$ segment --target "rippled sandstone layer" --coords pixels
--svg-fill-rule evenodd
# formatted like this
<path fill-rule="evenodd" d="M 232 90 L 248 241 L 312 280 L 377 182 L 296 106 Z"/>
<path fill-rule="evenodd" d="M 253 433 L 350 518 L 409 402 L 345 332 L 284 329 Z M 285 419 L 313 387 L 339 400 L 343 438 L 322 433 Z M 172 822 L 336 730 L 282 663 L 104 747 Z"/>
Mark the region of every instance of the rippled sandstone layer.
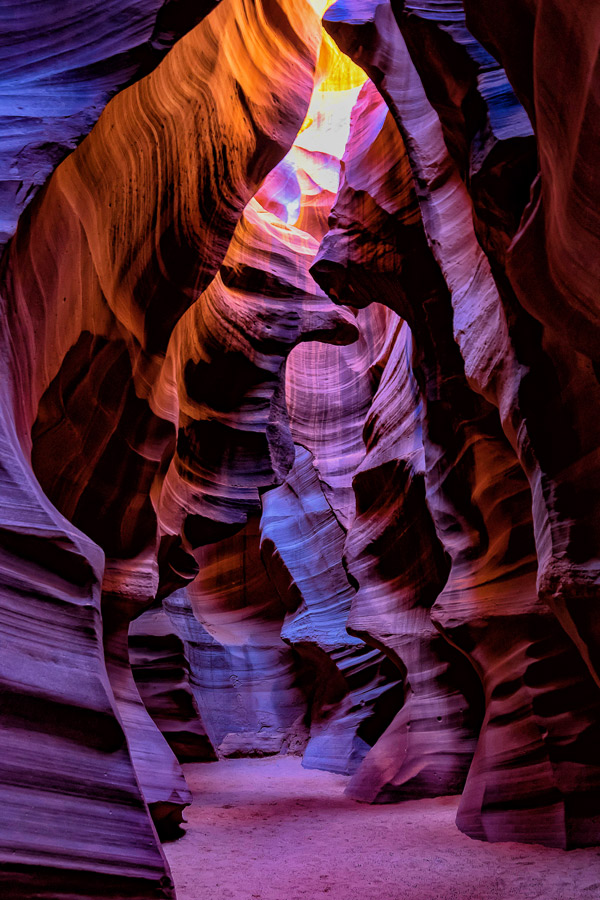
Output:
<path fill-rule="evenodd" d="M 348 792 L 361 800 L 381 802 L 461 791 L 457 824 L 472 837 L 572 847 L 600 842 L 598 573 L 600 481 L 597 132 L 599 19 L 592 0 L 575 9 L 565 0 L 480 1 L 338 0 L 325 11 L 326 39 L 314 8 L 303 0 L 222 0 L 219 4 L 144 1 L 60 9 L 42 31 L 39 4 L 9 4 L 0 177 L 3 253 L 0 286 L 0 614 L 3 744 L 0 767 L 2 883 L 10 897 L 170 897 L 173 886 L 156 835 L 174 831 L 190 798 L 176 759 L 206 736 L 220 755 L 303 752 L 305 763 L 353 774 Z M 189 669 L 189 689 L 177 680 Z"/>
<path fill-rule="evenodd" d="M 164 379 L 176 387 L 177 369 L 164 363 L 170 334 L 183 313 L 197 302 L 218 270 L 243 209 L 266 174 L 286 153 L 302 122 L 310 97 L 320 39 L 319 19 L 305 2 L 255 4 L 230 0 L 179 41 L 150 75 L 118 94 L 105 109 L 91 133 L 59 167 L 21 219 L 2 263 L 2 599 L 4 727 L 1 781 L 6 818 L 2 836 L 3 882 L 14 897 L 48 896 L 68 889 L 74 896 L 171 897 L 170 880 L 149 813 L 186 805 L 186 790 L 174 757 L 143 708 L 130 671 L 127 650 L 128 622 L 155 598 L 159 582 L 156 506 L 164 473 L 174 449 L 179 411 L 176 390 L 162 403 Z M 35 829 L 24 810 L 36 810 Z"/>

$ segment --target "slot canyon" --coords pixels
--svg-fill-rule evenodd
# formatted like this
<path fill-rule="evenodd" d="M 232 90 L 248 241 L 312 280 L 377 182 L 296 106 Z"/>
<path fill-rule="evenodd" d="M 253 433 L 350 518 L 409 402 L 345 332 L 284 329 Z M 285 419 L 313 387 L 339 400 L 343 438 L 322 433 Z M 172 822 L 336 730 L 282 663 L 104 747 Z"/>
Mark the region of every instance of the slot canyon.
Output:
<path fill-rule="evenodd" d="M 583 0 L 0 0 L 0 698 L 0 899 L 13 900 L 589 900 L 600 899 L 600 597 L 600 2 Z"/>

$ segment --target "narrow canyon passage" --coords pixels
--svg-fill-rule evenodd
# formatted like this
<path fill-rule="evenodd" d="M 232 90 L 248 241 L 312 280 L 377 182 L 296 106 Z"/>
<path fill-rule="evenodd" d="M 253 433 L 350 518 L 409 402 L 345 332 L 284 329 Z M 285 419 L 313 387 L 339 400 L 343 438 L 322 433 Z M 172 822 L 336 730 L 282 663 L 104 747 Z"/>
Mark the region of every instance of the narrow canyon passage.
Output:
<path fill-rule="evenodd" d="M 0 218 L 0 900 L 397 900 L 600 900 L 600 0 L 50 0 L 0 0 Z"/>
<path fill-rule="evenodd" d="M 164 846 L 179 900 L 357 900 L 578 900 L 593 900 L 600 896 L 600 848 L 588 848 L 568 853 L 539 846 L 512 843 L 490 844 L 469 839 L 454 826 L 458 797 L 446 797 L 375 806 L 355 802 L 343 794 L 348 777 L 303 768 L 297 756 L 256 759 L 240 759 L 183 766 L 194 799 L 186 814 L 186 836 Z"/>

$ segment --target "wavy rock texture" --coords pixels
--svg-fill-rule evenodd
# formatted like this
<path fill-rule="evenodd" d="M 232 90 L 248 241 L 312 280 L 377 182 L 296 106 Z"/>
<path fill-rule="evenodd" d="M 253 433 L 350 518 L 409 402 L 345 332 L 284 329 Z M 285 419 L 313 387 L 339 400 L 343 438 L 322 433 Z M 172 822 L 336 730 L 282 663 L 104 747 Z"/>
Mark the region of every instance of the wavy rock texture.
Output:
<path fill-rule="evenodd" d="M 0 269 L 0 667 L 3 696 L 0 795 L 8 824 L 0 830 L 0 880 L 7 898 L 172 898 L 172 884 L 156 835 L 176 832 L 189 795 L 170 744 L 179 756 L 304 752 L 305 763 L 350 773 L 353 796 L 379 802 L 464 789 L 457 824 L 472 837 L 573 847 L 600 842 L 600 631 L 598 621 L 600 474 L 597 140 L 599 17 L 590 0 L 575 8 L 565 0 L 443 0 L 339 0 L 324 14 L 327 29 L 350 60 L 322 33 L 314 8 L 298 0 L 176 0 L 55 6 L 8 2 L 0 150 L 1 241 L 11 236 Z"/>
<path fill-rule="evenodd" d="M 308 270 L 319 245 L 307 234 L 285 223 L 253 201 L 247 206 L 218 275 L 198 303 L 182 318 L 173 336 L 156 402 L 167 404 L 172 397 L 170 372 L 178 371 L 179 425 L 177 447 L 162 486 L 159 509 L 160 524 L 165 533 L 183 532 L 192 548 L 215 539 L 215 522 L 232 531 L 244 524 L 249 511 L 260 510 L 260 490 L 280 481 L 293 464 L 293 449 L 284 396 L 285 361 L 294 346 L 305 341 L 326 341 L 343 344 L 356 340 L 357 330 L 351 312 L 336 308 L 311 279 Z"/>
<path fill-rule="evenodd" d="M 406 230 L 405 250 L 420 246 L 431 274 L 430 295 L 403 289 L 410 284 L 410 267 L 399 266 L 396 296 L 382 298 L 407 319 L 415 339 L 414 372 L 425 405 L 423 418 L 427 498 L 437 532 L 452 562 L 448 581 L 433 608 L 434 619 L 448 637 L 473 660 L 482 677 L 487 705 L 483 728 L 459 812 L 459 825 L 475 837 L 536 840 L 562 847 L 598 841 L 593 821 L 587 819 L 597 793 L 591 736 L 597 726 L 598 693 L 573 646 L 536 592 L 536 548 L 541 567 L 545 562 L 536 503 L 539 499 L 540 467 L 531 450 L 537 422 L 524 418 L 520 402 L 527 386 L 541 374 L 541 366 L 527 370 L 518 360 L 516 340 L 526 331 L 522 314 L 512 334 L 507 317 L 508 296 L 499 274 L 500 291 L 491 274 L 499 259 L 488 245 L 489 263 L 476 239 L 471 222 L 472 200 L 443 139 L 442 127 L 387 5 L 372 3 L 353 14 L 338 3 L 326 13 L 326 24 L 343 48 L 360 63 L 380 87 L 402 135 L 415 182 L 423 226 Z M 344 302 L 369 300 L 363 273 L 354 279 L 342 271 L 354 248 L 336 251 L 335 230 L 325 238 L 314 270 L 319 282 Z M 579 698 L 566 726 L 560 710 L 566 689 Z M 508 645 L 516 677 L 513 683 L 495 655 Z M 586 800 L 573 781 L 581 758 L 586 758 Z M 565 661 L 567 688 L 553 676 L 558 656 Z M 524 469 L 533 488 L 534 530 L 531 519 L 531 497 Z M 520 742 L 527 721 L 530 735 L 525 746 Z"/>
<path fill-rule="evenodd" d="M 208 735 L 220 756 L 265 755 L 282 752 L 304 742 L 306 701 L 303 685 L 303 675 L 296 656 L 279 637 L 285 611 L 277 593 L 271 584 L 260 557 L 258 520 L 254 516 L 240 533 L 195 551 L 201 571 L 195 581 L 184 591 L 177 592 L 164 601 L 165 609 L 185 643 L 191 670 L 191 683 Z"/>
<path fill-rule="evenodd" d="M 322 80 L 313 97 L 302 132 L 285 160 L 272 171 L 245 212 L 218 276 L 205 294 L 201 319 L 186 315 L 176 330 L 172 346 L 187 364 L 179 408 L 186 412 L 195 471 L 188 463 L 182 438 L 165 483 L 161 516 L 166 529 L 176 530 L 168 515 L 185 511 L 190 494 L 197 514 L 188 518 L 184 531 L 189 543 L 201 544 L 215 532 L 211 519 L 219 518 L 225 528 L 239 528 L 249 504 L 260 510 L 260 492 L 285 476 L 296 451 L 290 439 L 318 442 L 320 471 L 324 486 L 341 517 L 350 515 L 351 473 L 364 450 L 360 430 L 373 393 L 370 356 L 377 352 L 379 324 L 386 312 L 364 313 L 361 322 L 337 310 L 309 277 L 308 268 L 316 252 L 325 212 L 333 199 L 344 141 L 338 137 L 364 75 L 355 69 L 348 82 L 331 75 Z M 284 608 L 266 577 L 249 525 L 241 535 L 196 550 L 200 573 L 187 592 L 196 621 L 187 614 L 186 638 L 192 658 L 192 674 L 202 714 L 220 755 L 259 754 L 303 747 L 309 717 L 312 737 L 304 761 L 343 772 L 354 766 L 368 745 L 358 734 L 370 718 L 386 682 L 380 654 L 351 639 L 344 630 L 348 606 L 313 586 L 312 597 L 325 608 L 318 642 L 310 650 L 287 620 L 281 632 Z M 335 538 L 330 568 L 338 589 L 347 599 L 349 588 L 341 563 L 343 532 L 326 503 L 315 475 L 297 513 L 305 516 L 304 502 L 319 495 Z M 200 440 L 193 436 L 210 425 L 213 438 L 207 467 L 198 468 Z M 331 90 L 344 86 L 343 110 L 331 107 Z M 332 389 L 321 399 L 315 387 L 327 370 Z M 278 395 L 278 376 L 292 346 L 286 369 L 285 396 Z M 360 392 L 356 407 L 343 408 L 342 392 Z M 347 66 L 332 45 L 325 45 L 325 53 L 334 55 L 333 69 Z M 283 657 L 279 632 L 294 650 Z M 307 528 L 307 553 L 318 538 Z M 223 487 L 218 494 L 206 495 L 206 484 Z M 263 495 L 263 527 L 271 491 Z M 223 323 L 227 322 L 228 340 L 221 352 Z M 331 152 L 325 154 L 318 149 L 325 135 Z M 285 482 L 303 492 L 293 473 Z M 273 686 L 266 699 L 260 679 Z M 296 700 L 284 700 L 294 684 Z M 267 602 L 269 629 L 263 622 Z M 330 440 L 339 431 L 340 443 Z"/>
<path fill-rule="evenodd" d="M 405 674 L 405 704 L 385 735 L 376 745 L 350 785 L 350 792 L 361 799 L 380 800 L 461 790 L 474 748 L 474 728 L 477 719 L 475 679 L 433 628 L 429 610 L 446 579 L 448 566 L 425 502 L 423 476 L 425 469 L 421 433 L 422 403 L 412 373 L 410 339 L 393 319 L 388 327 L 386 352 L 382 353 L 383 374 L 365 425 L 367 452 L 353 479 L 358 509 L 346 542 L 347 567 L 360 588 L 354 600 L 349 624 L 352 631 L 385 648 Z M 377 296 L 406 317 L 434 365 L 436 350 L 441 359 L 430 375 L 430 393 L 435 393 L 444 363 L 446 376 L 459 366 L 448 339 L 448 294 L 429 250 L 420 220 L 409 164 L 395 123 L 372 83 L 366 84 L 353 113 L 351 132 L 344 159 L 344 176 L 330 221 L 333 227 L 323 241 L 313 269 L 316 278 L 342 301 L 363 304 Z M 446 323 L 446 341 L 440 337 Z"/>
<path fill-rule="evenodd" d="M 529 198 L 530 187 L 537 173 L 537 148 L 529 118 L 515 95 L 503 69 L 473 37 L 465 25 L 462 0 L 444 3 L 442 7 L 433 0 L 417 3 L 392 0 L 392 8 L 430 103 L 438 114 L 446 146 L 468 188 L 472 200 L 475 231 L 490 260 L 496 275 L 505 264 L 507 252 Z"/>
<path fill-rule="evenodd" d="M 180 427 L 177 449 L 163 485 L 159 514 L 165 531 L 182 530 L 190 546 L 194 546 L 199 575 L 186 591 L 196 622 L 188 614 L 185 632 L 196 695 L 209 734 L 220 755 L 262 754 L 300 748 L 305 740 L 306 695 L 315 676 L 280 641 L 284 610 L 260 560 L 255 518 L 240 533 L 213 544 L 216 535 L 239 530 L 250 510 L 260 511 L 260 491 L 282 479 L 293 463 L 294 453 L 283 392 L 286 357 L 294 346 L 310 340 L 345 344 L 357 338 L 353 315 L 337 309 L 311 279 L 307 271 L 318 247 L 316 239 L 264 209 L 254 199 L 245 211 L 219 273 L 203 297 L 203 302 L 183 317 L 174 334 L 167 359 L 178 358 Z M 285 181 L 281 184 L 278 171 L 270 177 L 285 201 Z"/>
<path fill-rule="evenodd" d="M 441 12 L 435 5 L 419 4 L 418 10 L 409 3 L 395 5 L 397 17 L 431 103 L 438 110 L 447 143 L 469 189 L 477 234 L 495 275 L 508 333 L 498 345 L 502 357 L 493 365 L 499 375 L 494 402 L 501 409 L 504 430 L 517 452 L 532 488 L 540 595 L 550 604 L 598 679 L 598 637 L 594 614 L 598 593 L 598 449 L 600 437 L 592 411 L 600 398 L 597 377 L 589 358 L 596 359 L 599 345 L 593 320 L 598 299 L 584 296 L 598 274 L 591 262 L 582 280 L 583 258 L 596 259 L 599 229 L 590 214 L 596 191 L 585 171 L 588 141 L 593 141 L 596 126 L 585 118 L 593 77 L 583 76 L 597 58 L 600 22 L 592 17 L 584 38 L 576 18 L 568 32 L 578 43 L 576 76 L 586 81 L 559 130 L 554 122 L 555 111 L 564 103 L 547 62 L 547 49 L 543 54 L 539 114 L 514 66 L 510 73 L 534 121 L 550 120 L 551 139 L 547 126 L 535 124 L 541 172 L 534 182 L 533 149 L 527 119 L 515 99 L 503 73 L 466 31 L 461 3 L 446 4 Z M 555 200 L 566 184 L 580 220 L 589 223 L 573 244 L 558 235 L 562 228 L 551 227 L 543 238 L 545 210 L 576 235 L 582 226 L 571 226 L 565 198 Z M 566 8 L 539 7 L 536 46 L 556 46 L 556 32 L 547 22 L 565 21 Z M 532 200 L 518 225 L 532 181 Z M 542 261 L 533 278 L 531 259 Z M 567 281 L 571 286 L 562 300 L 558 295 Z M 460 150 L 461 137 L 465 132 L 471 141 Z M 576 125 L 570 117 L 574 108 L 580 109 Z M 568 176 L 563 169 L 565 158 L 571 159 Z M 532 321 L 527 312 L 532 313 L 542 324 Z M 490 76 L 496 89 L 490 91 Z"/>
<path fill-rule="evenodd" d="M 107 106 L 90 135 L 62 163 L 22 217 L 2 263 L 3 461 L 2 520 L 5 528 L 2 606 L 10 637 L 3 659 L 3 686 L 10 717 L 3 732 L 3 802 L 14 811 L 3 839 L 3 877 L 14 897 L 53 896 L 68 889 L 73 896 L 169 897 L 170 881 L 147 810 L 150 802 L 158 819 L 186 800 L 185 789 L 171 752 L 141 705 L 127 661 L 127 627 L 157 592 L 157 522 L 152 503 L 174 447 L 177 403 L 172 401 L 165 417 L 152 399 L 159 389 L 169 335 L 184 311 L 197 301 L 219 268 L 241 212 L 265 175 L 287 152 L 308 107 L 320 37 L 318 19 L 304 2 L 266 5 L 231 0 L 181 39 L 152 74 L 118 94 Z M 50 621 L 55 639 L 40 646 L 39 623 Z M 37 810 L 39 823 L 31 830 L 22 810 Z M 100 615 L 100 580 L 104 581 L 104 648 Z M 102 549 L 112 560 L 104 579 Z"/>
<path fill-rule="evenodd" d="M 104 661 L 100 599 L 103 559 L 100 549 L 63 519 L 44 496 L 24 458 L 11 420 L 13 412 L 4 392 L 2 398 L 2 560 L 0 584 L 2 635 L 2 756 L 0 778 L 4 814 L 0 834 L 2 892 L 8 898 L 78 896 L 143 898 L 172 896 L 171 880 L 141 793 Z"/>
<path fill-rule="evenodd" d="M 310 55 L 316 51 L 318 36 L 307 24 L 305 57 L 298 60 L 298 77 L 287 93 L 283 81 L 277 97 L 286 97 L 286 113 L 271 105 L 260 80 L 244 82 L 244 69 L 252 71 L 255 63 L 234 25 L 237 16 L 246 16 L 245 6 L 221 5 L 201 27 L 180 41 L 153 75 L 114 98 L 88 140 L 62 164 L 11 247 L 7 267 L 8 287 L 20 301 L 37 291 L 47 313 L 48 341 L 56 358 L 48 359 L 39 375 L 48 383 L 33 431 L 33 465 L 46 492 L 61 509 L 114 556 L 137 554 L 154 539 L 156 530 L 151 499 L 153 481 L 172 452 L 173 420 L 178 418 L 177 394 L 173 391 L 176 363 L 190 367 L 190 360 L 162 359 L 171 328 L 215 274 L 245 203 L 268 168 L 282 156 L 297 130 L 311 89 Z M 259 42 L 247 42 L 260 55 L 263 41 L 271 39 L 281 56 L 271 61 L 275 67 L 299 56 L 298 38 L 287 18 L 265 35 L 264 25 L 251 17 Z M 154 130 L 147 130 L 142 94 L 155 92 L 157 105 L 168 99 L 158 146 Z M 35 273 L 51 266 L 49 259 L 64 242 L 80 254 L 79 265 L 59 254 L 59 267 L 52 279 L 38 286 Z M 226 192 L 210 191 L 219 172 L 212 154 L 213 140 L 229 173 Z M 163 182 L 155 173 L 161 159 L 167 178 L 156 193 L 128 192 L 128 183 Z M 55 470 L 53 449 L 62 438 L 72 451 Z M 79 459 L 87 444 L 94 447 L 88 471 L 82 473 Z M 170 171 L 186 172 L 173 196 L 168 181 Z M 113 471 L 117 459 L 129 490 L 121 492 Z M 91 391 L 103 398 L 88 423 Z M 229 36 L 220 51 L 212 39 L 216 28 Z M 85 309 L 74 313 L 81 301 L 81 284 L 89 280 Z M 114 165 L 102 157 L 100 149 L 108 146 L 116 156 Z M 188 145 L 171 140 L 170 131 L 188 136 Z M 207 143 L 203 156 L 195 134 L 202 133 Z M 235 104 L 218 98 L 229 91 L 237 97 Z M 199 307 L 190 312 L 193 322 L 203 315 Z M 48 231 L 46 215 L 54 217 L 54 230 Z M 92 198 L 84 186 L 84 180 L 96 188 Z M 125 397 L 116 391 L 117 382 L 126 385 Z M 126 152 L 127 145 L 140 148 L 134 157 Z M 203 70 L 210 88 L 201 92 Z M 201 216 L 196 206 L 199 194 L 204 199 Z M 97 516 L 97 502 L 101 496 L 104 514 Z M 169 93 L 171 83 L 177 83 L 179 95 Z M 216 57 L 211 64 L 205 45 Z M 299 17 L 304 7 L 291 6 Z M 124 122 L 122 135 L 114 123 Z"/>
<path fill-rule="evenodd" d="M 176 41 L 201 21 L 219 0 L 132 0 L 128 2 L 48 3 L 40 4 L 31 0 L 5 0 L 2 11 L 4 27 L 0 47 L 1 146 L 0 159 L 0 245 L 14 233 L 20 213 L 61 160 L 89 133 L 109 99 L 122 88 L 152 71 Z"/>
<path fill-rule="evenodd" d="M 292 435 L 295 442 L 310 450 L 326 498 L 341 525 L 346 530 L 354 514 L 354 498 L 352 488 L 352 477 L 365 452 L 362 429 L 372 401 L 378 378 L 377 361 L 385 334 L 386 312 L 382 307 L 375 306 L 357 314 L 358 342 L 347 347 L 334 347 L 315 343 L 305 344 L 292 351 L 286 369 L 286 398 Z"/>
<path fill-rule="evenodd" d="M 296 444 L 295 465 L 282 486 L 264 493 L 261 523 L 261 547 L 267 570 L 288 610 L 282 635 L 316 673 L 310 704 L 310 739 L 303 757 L 303 765 L 352 774 L 383 731 L 401 704 L 400 672 L 378 651 L 349 636 L 347 623 L 353 591 L 342 565 L 344 536 L 354 516 L 353 474 L 364 455 L 363 427 L 380 377 L 380 357 L 385 340 L 387 323 L 396 316 L 383 307 L 375 306 L 357 313 L 358 340 L 347 347 L 305 342 L 294 349 L 286 365 L 286 397 L 291 433 Z M 346 58 L 337 58 L 330 73 L 314 94 L 304 127 L 287 159 L 297 172 L 296 225 L 321 238 L 339 179 L 341 160 L 349 130 L 350 112 L 366 76 Z M 278 184 L 268 185 L 264 185 L 277 197 Z"/>
<path fill-rule="evenodd" d="M 260 493 L 285 477 L 285 487 L 264 493 L 261 533 L 266 529 L 307 596 L 316 625 L 315 641 L 305 639 L 300 611 L 283 621 L 283 606 L 265 576 L 252 529 L 195 550 L 200 573 L 187 591 L 178 614 L 166 599 L 170 614 L 176 616 L 191 655 L 194 688 L 210 734 L 220 755 L 255 754 L 302 749 L 309 720 L 311 739 L 304 755 L 305 764 L 351 772 L 390 717 L 389 704 L 397 704 L 397 674 L 380 653 L 349 637 L 345 629 L 351 592 L 341 561 L 344 532 L 323 496 L 324 491 L 341 522 L 353 515 L 352 472 L 365 451 L 361 432 L 377 378 L 374 369 L 387 312 L 383 308 L 362 312 L 358 319 L 335 308 L 307 275 L 337 185 L 350 108 L 365 76 L 328 43 L 321 55 L 334 57 L 312 98 L 305 123 L 289 155 L 272 171 L 245 212 L 217 278 L 205 293 L 203 306 L 190 311 L 177 327 L 168 353 L 188 363 L 172 365 L 185 375 L 179 382 L 180 406 L 186 425 L 165 482 L 160 512 L 164 530 L 181 530 L 182 513 L 191 510 L 183 529 L 189 544 L 202 545 L 215 534 L 215 518 L 227 529 L 239 529 L 251 504 L 260 511 Z M 295 517 L 300 520 L 308 559 L 320 559 L 328 578 L 307 587 L 292 561 Z M 306 450 L 292 445 L 292 437 L 314 451 L 321 484 L 311 464 L 307 479 Z M 291 603 L 277 569 L 266 565 L 287 607 Z M 268 511 L 281 495 L 284 512 L 273 530 Z M 318 548 L 323 528 L 331 538 L 329 563 Z M 290 348 L 294 347 L 285 367 L 285 396 L 279 395 L 278 378 Z M 203 456 L 201 436 L 210 428 L 211 457 Z M 316 503 L 321 513 L 317 529 L 310 509 Z M 294 651 L 283 656 L 280 633 Z M 342 94 L 340 108 L 331 104 L 333 92 Z M 260 679 L 274 685 L 267 699 Z M 294 685 L 296 700 L 284 700 Z M 286 475 L 296 453 L 296 468 Z M 300 496 L 297 509 L 289 497 Z M 329 153 L 319 150 L 325 140 Z"/>
<path fill-rule="evenodd" d="M 598 516 L 599 504 L 598 449 L 600 438 L 595 410 L 599 397 L 597 360 L 600 352 L 598 297 L 600 221 L 598 217 L 598 186 L 593 163 L 598 136 L 598 65 L 600 22 L 597 6 L 587 3 L 574 8 L 562 0 L 509 4 L 502 14 L 485 3 L 477 10 L 470 2 L 464 3 L 472 30 L 500 60 L 534 124 L 541 170 L 532 187 L 532 196 L 508 253 L 507 274 L 521 304 L 544 326 L 537 337 L 529 381 L 522 389 L 523 416 L 531 423 L 523 453 L 534 492 L 534 512 L 539 563 L 538 588 L 577 645 L 598 681 L 600 650 L 596 610 L 600 580 Z M 506 40 L 517 14 L 521 20 L 518 43 Z M 539 260 L 534 276 L 531 258 Z M 536 395 L 543 385 L 544 403 Z"/>
<path fill-rule="evenodd" d="M 381 653 L 348 634 L 346 624 L 353 594 L 342 564 L 343 543 L 345 535 L 325 497 L 310 452 L 297 445 L 295 466 L 283 485 L 264 494 L 261 522 L 261 551 L 268 573 L 288 610 L 281 633 L 283 638 L 316 671 L 315 688 L 311 701 L 310 739 L 303 756 L 303 766 L 349 774 L 355 770 L 373 742 L 386 726 L 398 703 L 397 678 L 392 665 L 387 667 Z"/>
<path fill-rule="evenodd" d="M 470 30 L 504 66 L 511 83 L 533 122 L 539 155 L 540 177 L 536 180 L 531 201 L 510 252 L 509 273 L 522 305 L 552 330 L 558 332 L 581 353 L 597 361 L 600 348 L 598 296 L 600 224 L 598 209 L 599 188 L 594 166 L 600 126 L 597 117 L 600 10 L 593 0 L 574 5 L 566 0 L 513 0 L 499 8 L 486 0 L 481 3 L 465 0 L 464 5 Z M 539 263 L 534 274 L 530 261 L 532 253 Z"/>
<path fill-rule="evenodd" d="M 129 627 L 129 654 L 133 675 L 144 705 L 180 762 L 215 761 L 217 757 L 206 733 L 190 683 L 189 665 L 182 642 L 165 611 L 159 607 L 153 607 L 134 620 Z"/>
<path fill-rule="evenodd" d="M 176 758 L 154 723 L 142 701 L 131 670 L 128 647 L 129 624 L 140 609 L 148 606 L 157 590 L 157 566 L 154 559 L 147 558 L 128 560 L 106 560 L 102 591 L 103 637 L 107 672 L 126 734 L 139 785 L 160 837 L 167 837 L 177 833 L 183 810 L 192 800 Z"/>
<path fill-rule="evenodd" d="M 431 620 L 431 606 L 446 580 L 448 565 L 427 505 L 424 479 L 425 463 L 421 432 L 421 399 L 411 370 L 412 338 L 405 322 L 389 329 L 389 355 L 365 427 L 367 454 L 353 477 L 358 509 L 345 543 L 345 560 L 350 577 L 358 586 L 347 625 L 351 632 L 384 649 L 404 674 L 404 704 L 382 737 L 378 740 L 346 789 L 356 799 L 378 802 L 461 792 L 475 748 L 478 724 L 477 679 L 475 673 L 437 631 Z"/>

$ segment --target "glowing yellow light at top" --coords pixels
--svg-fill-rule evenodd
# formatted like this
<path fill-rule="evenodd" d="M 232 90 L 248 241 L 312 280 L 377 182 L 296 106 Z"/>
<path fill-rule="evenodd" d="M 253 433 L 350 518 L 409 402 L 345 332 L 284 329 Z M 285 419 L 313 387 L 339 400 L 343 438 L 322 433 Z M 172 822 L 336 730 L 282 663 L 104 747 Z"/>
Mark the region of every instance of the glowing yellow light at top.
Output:
<path fill-rule="evenodd" d="M 322 17 L 325 12 L 336 0 L 308 0 L 308 1 L 320 18 Z"/>
<path fill-rule="evenodd" d="M 322 119 L 327 107 L 334 108 L 339 102 L 338 94 L 360 88 L 367 80 L 366 73 L 342 52 L 323 28 L 321 48 L 317 68 L 315 82 L 315 93 L 304 121 L 299 131 L 299 135 L 315 124 L 316 106 L 319 110 L 319 119 Z M 317 103 L 317 92 L 321 96 Z M 322 95 L 330 95 L 328 99 Z M 327 6 L 332 5 L 328 1 Z"/>
<path fill-rule="evenodd" d="M 343 53 L 322 27 L 322 37 L 312 96 L 306 116 L 292 147 L 280 166 L 280 174 L 271 175 L 267 193 L 259 200 L 290 227 L 302 222 L 298 227 L 308 230 L 326 228 L 327 217 L 338 189 L 342 159 L 350 129 L 351 114 L 368 75 Z M 308 0 L 320 17 L 335 0 Z"/>
<path fill-rule="evenodd" d="M 323 37 L 318 67 L 319 74 L 323 73 L 319 86 L 319 91 L 339 91 L 351 89 L 363 85 L 367 79 L 366 73 L 347 56 L 341 52 L 327 32 L 323 28 Z"/>
<path fill-rule="evenodd" d="M 316 76 L 316 83 L 321 91 L 336 91 L 345 90 L 359 86 L 365 83 L 367 77 L 363 70 L 345 55 L 339 49 L 327 32 L 322 27 L 322 41 Z M 320 19 L 336 0 L 308 0 Z"/>

